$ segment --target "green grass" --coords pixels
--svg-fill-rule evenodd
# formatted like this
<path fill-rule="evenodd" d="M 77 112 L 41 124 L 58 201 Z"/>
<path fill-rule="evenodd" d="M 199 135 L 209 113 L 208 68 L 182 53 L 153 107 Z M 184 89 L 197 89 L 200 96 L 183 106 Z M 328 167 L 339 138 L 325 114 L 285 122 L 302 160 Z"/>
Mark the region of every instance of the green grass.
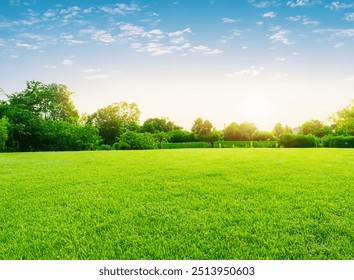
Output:
<path fill-rule="evenodd" d="M 0 154 L 0 259 L 354 259 L 354 150 L 350 149 L 184 149 L 175 150 L 27 153 Z"/>

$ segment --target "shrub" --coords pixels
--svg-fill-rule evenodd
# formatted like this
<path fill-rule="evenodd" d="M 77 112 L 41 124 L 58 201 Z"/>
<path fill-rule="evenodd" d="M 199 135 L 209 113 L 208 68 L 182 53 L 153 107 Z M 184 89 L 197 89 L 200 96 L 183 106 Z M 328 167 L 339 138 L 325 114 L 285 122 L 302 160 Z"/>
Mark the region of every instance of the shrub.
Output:
<path fill-rule="evenodd" d="M 317 147 L 317 142 L 318 144 L 317 138 L 312 135 L 292 134 L 282 134 L 279 138 L 278 142 L 280 147 L 289 148 L 298 148 L 313 147 Z"/>
<path fill-rule="evenodd" d="M 131 131 L 127 131 L 122 135 L 120 140 L 119 142 L 114 144 L 114 148 L 116 149 L 125 150 L 137 150 L 150 149 L 154 149 L 158 147 L 158 143 L 157 141 L 152 134 L 148 133 L 139 133 Z"/>
<path fill-rule="evenodd" d="M 322 145 L 323 147 L 340 148 L 354 148 L 354 136 L 346 136 L 340 135 L 342 136 L 328 136 L 322 139 Z"/>

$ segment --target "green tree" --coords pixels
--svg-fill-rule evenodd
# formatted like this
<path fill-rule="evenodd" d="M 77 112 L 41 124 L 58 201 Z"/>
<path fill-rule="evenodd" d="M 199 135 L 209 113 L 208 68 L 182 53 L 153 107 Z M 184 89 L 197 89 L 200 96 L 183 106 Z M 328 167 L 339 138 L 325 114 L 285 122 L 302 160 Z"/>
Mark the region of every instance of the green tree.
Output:
<path fill-rule="evenodd" d="M 244 122 L 240 124 L 239 129 L 240 133 L 242 137 L 242 140 L 246 140 L 250 141 L 253 140 L 255 135 L 258 130 L 254 123 Z"/>
<path fill-rule="evenodd" d="M 324 125 L 324 123 L 318 120 L 312 120 L 304 123 L 300 126 L 300 133 L 306 135 L 310 135 L 310 134 L 320 138 L 324 137 L 326 135 L 331 134 L 332 130 L 329 126 Z"/>
<path fill-rule="evenodd" d="M 240 131 L 240 127 L 237 123 L 233 122 L 227 126 L 225 127 L 223 132 L 224 140 L 229 141 L 235 141 L 242 140 L 242 136 Z"/>
<path fill-rule="evenodd" d="M 335 113 L 332 117 L 336 131 L 337 134 L 350 135 L 354 135 L 354 100 L 352 100 L 350 104 L 341 110 Z"/>
<path fill-rule="evenodd" d="M 103 140 L 103 143 L 106 144 L 111 145 L 117 141 L 119 141 L 120 136 L 127 131 L 133 126 L 133 122 L 137 124 L 139 122 L 140 112 L 136 103 L 118 102 L 120 103 L 115 103 L 104 108 L 98 109 L 98 111 L 88 118 L 92 120 L 91 121 L 98 129 L 99 133 Z"/>
<path fill-rule="evenodd" d="M 32 112 L 35 115 L 41 117 L 46 120 L 48 119 L 57 121 L 61 120 L 65 121 L 76 122 L 79 116 L 71 99 L 73 93 L 69 91 L 65 85 L 59 84 L 51 84 L 47 85 L 37 81 L 28 81 L 26 84 L 26 89 L 21 92 L 8 95 L 8 101 L 10 105 Z"/>
<path fill-rule="evenodd" d="M 150 118 L 145 120 L 141 128 L 141 132 L 157 133 L 158 132 L 170 132 L 170 131 L 182 129 L 182 128 L 176 125 L 171 121 L 167 118 Z"/>
<path fill-rule="evenodd" d="M 208 120 L 203 121 L 203 119 L 201 118 L 197 118 L 199 119 L 196 119 L 191 130 L 193 132 L 200 138 L 206 137 L 207 135 L 211 134 L 213 127 L 212 123 Z"/>
<path fill-rule="evenodd" d="M 10 124 L 9 123 L 7 117 L 2 117 L 0 120 L 0 151 L 5 150 L 6 146 L 6 142 L 8 139 L 8 128 Z"/>
<path fill-rule="evenodd" d="M 280 136 L 281 135 L 286 133 L 287 134 L 292 134 L 293 132 L 291 128 L 287 124 L 284 128 L 281 123 L 277 123 L 274 127 L 272 131 L 273 135 L 278 139 Z"/>

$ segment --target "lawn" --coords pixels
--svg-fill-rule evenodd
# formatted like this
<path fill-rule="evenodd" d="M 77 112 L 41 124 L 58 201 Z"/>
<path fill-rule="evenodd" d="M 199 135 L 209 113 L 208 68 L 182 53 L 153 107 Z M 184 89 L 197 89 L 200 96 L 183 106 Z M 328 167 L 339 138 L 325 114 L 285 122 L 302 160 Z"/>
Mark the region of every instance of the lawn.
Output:
<path fill-rule="evenodd" d="M 324 149 L 192 149 L 168 150 L 34 153 L 16 153 L 0 154 L 0 259 L 234 259 L 354 259 L 354 149 Z"/>

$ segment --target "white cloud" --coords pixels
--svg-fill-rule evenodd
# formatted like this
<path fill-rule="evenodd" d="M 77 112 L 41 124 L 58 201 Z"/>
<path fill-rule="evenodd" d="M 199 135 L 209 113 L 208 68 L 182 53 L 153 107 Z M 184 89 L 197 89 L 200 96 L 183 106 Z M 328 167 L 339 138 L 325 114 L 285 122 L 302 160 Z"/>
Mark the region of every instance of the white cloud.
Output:
<path fill-rule="evenodd" d="M 293 16 L 286 18 L 289 20 L 295 22 L 299 22 L 304 25 L 317 25 L 321 22 L 311 20 L 311 19 L 306 16 L 302 16 L 298 15 L 297 16 Z"/>
<path fill-rule="evenodd" d="M 87 14 L 92 13 L 95 8 L 94 7 L 90 7 L 90 8 L 85 9 L 84 8 L 83 13 Z"/>
<path fill-rule="evenodd" d="M 133 37 L 142 36 L 145 34 L 144 28 L 140 26 L 138 26 L 131 24 L 120 24 L 119 27 L 124 33 L 125 36 Z"/>
<path fill-rule="evenodd" d="M 87 69 L 85 70 L 80 71 L 83 73 L 94 73 L 99 72 L 102 70 L 100 69 Z"/>
<path fill-rule="evenodd" d="M 191 29 L 189 28 L 187 28 L 181 31 L 178 31 L 170 33 L 168 33 L 168 36 L 171 37 L 178 37 L 182 36 L 186 33 L 189 34 L 187 33 L 192 33 Z"/>
<path fill-rule="evenodd" d="M 51 17 L 55 17 L 56 16 L 55 11 L 50 9 L 51 10 L 49 10 L 42 15 L 47 18 Z"/>
<path fill-rule="evenodd" d="M 108 32 L 104 30 L 98 30 L 93 33 L 91 37 L 94 41 L 95 40 L 108 44 L 108 43 L 112 43 L 116 41 L 116 39 Z"/>
<path fill-rule="evenodd" d="M 190 52 L 194 53 L 197 52 L 204 54 L 219 54 L 223 52 L 222 50 L 216 49 L 212 49 L 207 46 L 203 45 L 198 45 L 200 46 L 196 46 L 190 49 Z"/>
<path fill-rule="evenodd" d="M 265 23 L 261 21 L 259 21 L 255 23 L 257 24 L 255 25 L 261 26 Z"/>
<path fill-rule="evenodd" d="M 229 24 L 234 23 L 239 21 L 240 20 L 228 18 L 222 18 L 222 23 Z"/>
<path fill-rule="evenodd" d="M 313 33 L 315 33 L 323 35 L 327 35 L 330 37 L 326 38 L 331 40 L 339 37 L 351 38 L 354 37 L 354 29 L 340 29 L 328 28 L 326 29 L 319 29 L 313 30 Z"/>
<path fill-rule="evenodd" d="M 337 11 L 345 9 L 348 9 L 354 7 L 354 3 L 350 4 L 343 3 L 338 1 L 335 1 L 325 7 L 328 8 L 332 10 Z"/>
<path fill-rule="evenodd" d="M 282 57 L 279 57 L 275 59 L 275 62 L 282 62 L 286 61 L 286 58 Z"/>
<path fill-rule="evenodd" d="M 116 3 L 118 4 L 107 6 L 105 6 L 99 7 L 100 10 L 110 14 L 113 15 L 117 14 L 124 15 L 129 14 L 135 12 L 141 11 L 141 9 L 138 5 L 133 3 L 129 5 L 122 3 Z"/>
<path fill-rule="evenodd" d="M 27 38 L 38 41 L 42 41 L 48 39 L 47 37 L 40 35 L 29 33 L 23 33 L 19 34 L 19 36 Z"/>
<path fill-rule="evenodd" d="M 269 12 L 262 15 L 263 17 L 268 18 L 275 18 L 277 14 L 276 13 L 272 11 L 273 12 Z"/>
<path fill-rule="evenodd" d="M 347 21 L 351 21 L 350 22 L 354 21 L 354 13 L 345 13 L 345 17 L 343 18 Z"/>
<path fill-rule="evenodd" d="M 333 46 L 335 48 L 339 48 L 345 45 L 342 43 L 338 43 Z"/>
<path fill-rule="evenodd" d="M 73 61 L 68 59 L 65 60 L 64 61 L 63 59 L 62 64 L 66 66 L 70 66 L 73 65 Z"/>
<path fill-rule="evenodd" d="M 274 42 L 281 42 L 288 45 L 290 44 L 294 44 L 294 43 L 289 41 L 289 40 L 286 36 L 291 32 L 287 30 L 280 30 L 274 34 L 270 36 L 269 35 L 269 39 L 273 41 Z"/>
<path fill-rule="evenodd" d="M 57 69 L 57 67 L 53 65 L 43 65 L 45 66 L 41 66 L 41 68 L 50 69 Z"/>
<path fill-rule="evenodd" d="M 225 75 L 228 77 L 245 76 L 251 76 L 253 77 L 260 76 L 262 72 L 265 68 L 263 67 L 259 67 L 251 66 L 250 68 L 235 72 L 228 74 Z"/>
<path fill-rule="evenodd" d="M 104 74 L 100 75 L 96 75 L 86 76 L 83 78 L 88 79 L 97 79 L 102 80 L 111 78 L 112 76 L 107 74 Z"/>
<path fill-rule="evenodd" d="M 286 5 L 293 8 L 296 7 L 308 6 L 312 6 L 317 4 L 321 4 L 322 2 L 318 0 L 296 0 L 294 1 L 288 1 Z"/>
<path fill-rule="evenodd" d="M 257 8 L 261 8 L 274 7 L 281 5 L 278 0 L 264 1 L 257 1 L 253 0 L 249 0 L 247 1 L 255 7 Z"/>
<path fill-rule="evenodd" d="M 40 48 L 39 46 L 29 44 L 25 43 L 16 43 L 17 48 L 18 47 L 27 49 L 32 50 L 36 50 Z"/>

